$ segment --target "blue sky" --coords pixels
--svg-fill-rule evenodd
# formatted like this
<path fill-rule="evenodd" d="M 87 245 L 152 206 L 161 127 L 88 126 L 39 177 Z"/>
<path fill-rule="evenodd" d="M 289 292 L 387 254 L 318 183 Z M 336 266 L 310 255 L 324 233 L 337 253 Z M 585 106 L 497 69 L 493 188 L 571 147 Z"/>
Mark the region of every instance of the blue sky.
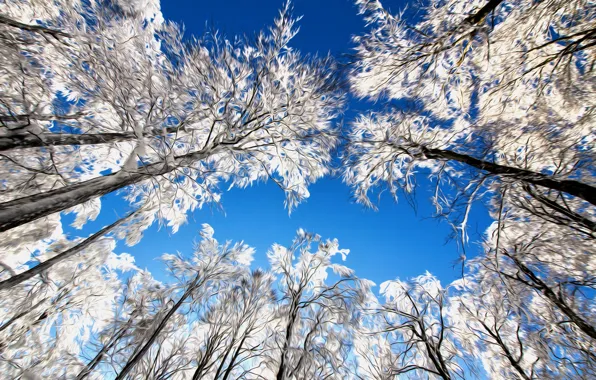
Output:
<path fill-rule="evenodd" d="M 246 189 L 233 189 L 222 196 L 223 212 L 215 208 L 205 208 L 190 215 L 188 223 L 175 234 L 165 228 L 151 227 L 138 245 L 129 248 L 119 243 L 118 252 L 132 253 L 140 267 L 147 268 L 158 278 L 163 278 L 163 266 L 155 258 L 164 253 L 190 254 L 201 224 L 208 223 L 215 229 L 215 237 L 219 240 L 242 240 L 256 248 L 255 266 L 267 268 L 266 253 L 273 242 L 289 246 L 297 228 L 302 228 L 319 234 L 324 238 L 338 238 L 341 247 L 351 249 L 346 265 L 356 270 L 358 276 L 370 279 L 378 284 L 389 279 L 414 277 L 427 270 L 436 275 L 446 284 L 461 275 L 461 268 L 453 265 L 459 254 L 455 242 L 445 243 L 452 229 L 446 224 L 431 218 L 430 184 L 421 178 L 417 197 L 418 210 L 414 210 L 403 197 L 397 204 L 386 194 L 378 204 L 379 211 L 368 209 L 352 201 L 349 188 L 338 178 L 326 178 L 310 187 L 311 197 L 290 215 L 283 205 L 284 193 L 274 183 L 261 183 Z M 215 27 L 228 36 L 243 34 L 250 36 L 272 24 L 284 0 L 261 0 L 257 1 L 235 0 L 201 1 L 195 0 L 162 0 L 162 10 L 166 19 L 185 24 L 186 36 L 203 34 L 206 27 Z M 292 47 L 306 53 L 331 54 L 337 57 L 351 53 L 351 36 L 364 31 L 364 23 L 352 0 L 294 0 L 295 15 L 304 15 L 299 24 L 300 32 L 292 43 Z M 115 214 L 124 215 L 122 202 L 110 194 L 103 203 L 103 210 L 98 220 L 86 226 L 85 231 L 94 231 L 114 220 Z M 474 240 L 484 231 L 488 221 L 482 208 L 474 208 L 470 234 Z M 350 100 L 345 122 L 360 109 L 379 106 Z M 384 1 L 394 12 L 403 7 L 400 1 Z M 477 251 L 478 247 L 471 245 L 469 252 Z"/>

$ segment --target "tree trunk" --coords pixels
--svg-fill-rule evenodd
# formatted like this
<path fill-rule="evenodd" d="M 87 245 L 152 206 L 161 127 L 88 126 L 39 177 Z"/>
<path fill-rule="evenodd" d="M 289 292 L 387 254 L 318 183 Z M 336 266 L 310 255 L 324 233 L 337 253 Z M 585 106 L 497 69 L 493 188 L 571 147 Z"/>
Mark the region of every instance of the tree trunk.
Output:
<path fill-rule="evenodd" d="M 529 268 L 516 257 L 512 255 L 506 255 L 513 260 L 516 265 L 534 284 L 534 288 L 539 291 L 556 306 L 560 309 L 563 314 L 584 333 L 596 341 L 596 329 L 586 321 L 579 315 L 560 297 Z"/>
<path fill-rule="evenodd" d="M 118 342 L 126 332 L 128 328 L 128 323 L 127 326 L 120 331 L 108 344 L 103 346 L 101 349 L 82 371 L 80 371 L 75 380 L 81 380 L 87 377 L 101 361 L 103 357 L 114 345 L 118 343 Z"/>
<path fill-rule="evenodd" d="M 12 325 L 15 322 L 32 311 L 34 310 L 41 304 L 47 300 L 47 298 L 45 298 L 35 303 L 37 304 L 33 305 L 26 310 L 21 312 L 14 316 L 8 321 L 1 326 L 0 327 L 0 332 L 4 331 L 6 329 Z"/>
<path fill-rule="evenodd" d="M 220 363 L 216 371 L 214 376 L 214 380 L 218 379 L 218 378 L 220 374 L 223 370 L 227 358 L 231 352 L 235 343 L 236 337 L 236 333 L 235 333 L 233 338 L 225 352 L 225 353 L 221 359 Z"/>
<path fill-rule="evenodd" d="M 34 32 L 44 34 L 49 34 L 56 38 L 61 37 L 71 37 L 73 36 L 62 31 L 48 28 L 39 25 L 35 25 L 25 24 L 9 18 L 2 15 L 0 15 L 0 23 L 4 24 L 26 31 L 30 32 Z"/>
<path fill-rule="evenodd" d="M 483 7 L 476 13 L 468 17 L 466 21 L 473 25 L 478 24 L 483 21 L 488 14 L 494 11 L 497 7 L 503 0 L 489 0 L 487 4 Z"/>
<path fill-rule="evenodd" d="M 226 370 L 222 379 L 223 380 L 227 380 L 229 377 L 235 365 L 235 363 L 239 356 L 244 343 L 249 334 L 250 333 L 245 333 L 243 337 L 235 351 Z"/>
<path fill-rule="evenodd" d="M 544 187 L 569 194 L 582 199 L 596 206 L 596 187 L 591 186 L 578 181 L 552 178 L 552 176 L 527 170 L 493 163 L 477 159 L 473 157 L 447 150 L 430 148 L 420 145 L 418 146 L 426 157 L 431 159 L 454 160 L 493 174 L 516 179 L 526 183 Z"/>
<path fill-rule="evenodd" d="M 123 380 L 127 375 L 148 351 L 159 335 L 166 326 L 168 321 L 191 295 L 195 291 L 198 286 L 200 278 L 197 276 L 179 300 L 165 315 L 162 319 L 153 333 L 140 350 L 137 351 L 128 361 L 124 367 L 114 380 Z"/>
<path fill-rule="evenodd" d="M 529 185 L 525 185 L 524 190 L 532 197 L 542 204 L 559 214 L 568 219 L 567 224 L 573 222 L 587 229 L 592 232 L 596 232 L 596 222 L 594 222 L 580 214 L 573 211 L 561 205 L 555 201 L 543 195 L 536 193 Z M 526 209 L 535 215 L 544 218 L 540 213 L 532 210 L 531 205 L 526 207 Z"/>
<path fill-rule="evenodd" d="M 291 342 L 294 325 L 297 317 L 298 309 L 298 302 L 300 297 L 297 297 L 292 303 L 290 311 L 290 317 L 288 323 L 286 327 L 285 338 L 284 344 L 282 349 L 280 363 L 276 377 L 277 380 L 282 380 L 285 378 L 286 366 L 286 357 L 289 350 L 289 346 Z"/>
<path fill-rule="evenodd" d="M 531 378 L 527 375 L 523 369 L 519 364 L 520 360 L 516 360 L 511 352 L 505 343 L 501 338 L 499 334 L 500 334 L 498 329 L 494 333 L 483 320 L 478 319 L 479 322 L 490 336 L 494 339 L 502 350 L 505 356 L 508 360 L 510 364 L 517 372 L 520 377 L 524 380 L 531 380 Z M 523 356 L 523 351 L 519 353 Z"/>
<path fill-rule="evenodd" d="M 18 134 L 0 136 L 0 151 L 7 151 L 15 149 L 19 149 L 34 148 L 46 146 L 85 145 L 92 145 L 133 140 L 137 138 L 134 133 L 113 133 L 91 134 L 70 134 L 48 133 L 35 134 L 29 133 L 20 133 Z"/>
<path fill-rule="evenodd" d="M 205 352 L 201 359 L 197 364 L 197 367 L 191 379 L 192 380 L 198 380 L 202 378 L 204 374 L 206 374 L 216 361 L 212 361 L 212 360 L 216 352 L 219 347 L 219 342 L 223 339 L 223 335 L 220 333 L 219 327 L 214 339 L 213 335 L 208 338 L 208 342 L 206 346 Z"/>
<path fill-rule="evenodd" d="M 419 335 L 421 340 L 425 346 L 427 351 L 427 355 L 433 364 L 437 373 L 442 379 L 447 380 L 451 380 L 451 376 L 448 370 L 444 360 L 440 351 L 440 346 L 436 346 L 432 339 L 427 336 L 425 331 L 426 327 L 423 318 L 419 316 L 419 319 L 415 322 L 418 324 L 420 331 Z M 441 329 L 445 329 L 444 325 L 441 325 Z"/>
<path fill-rule="evenodd" d="M 85 239 L 78 244 L 70 248 L 26 271 L 11 277 L 8 279 L 0 282 L 0 291 L 11 288 L 47 270 L 53 266 L 69 258 L 85 249 L 102 237 L 109 233 L 115 228 L 131 218 L 136 212 L 135 211 L 126 216 L 103 228 L 99 231 Z"/>
<path fill-rule="evenodd" d="M 174 158 L 174 165 L 169 165 L 163 161 L 139 167 L 136 171 L 132 172 L 121 170 L 117 172 L 46 192 L 17 199 L 0 204 L 0 232 L 8 230 L 49 215 L 75 206 L 90 200 L 144 180 L 156 175 L 162 175 L 170 172 L 180 165 L 184 165 L 195 160 L 201 160 L 209 155 L 203 150 Z"/>
<path fill-rule="evenodd" d="M 18 149 L 37 148 L 47 146 L 67 146 L 94 145 L 127 141 L 133 141 L 138 138 L 136 134 L 132 132 L 116 133 L 80 134 L 67 134 L 46 132 L 38 134 L 28 133 L 22 133 L 0 136 L 0 151 L 8 151 Z M 177 132 L 178 127 L 169 127 L 164 129 L 155 128 L 149 131 L 144 135 L 147 137 L 153 137 L 162 135 L 164 133 L 169 134 Z"/>
<path fill-rule="evenodd" d="M 295 367 L 288 374 L 289 379 L 297 377 L 295 375 L 301 368 L 305 358 L 307 350 L 307 346 L 315 333 L 319 325 L 319 321 L 317 317 L 317 323 L 313 326 L 305 337 L 301 352 L 300 357 Z"/>

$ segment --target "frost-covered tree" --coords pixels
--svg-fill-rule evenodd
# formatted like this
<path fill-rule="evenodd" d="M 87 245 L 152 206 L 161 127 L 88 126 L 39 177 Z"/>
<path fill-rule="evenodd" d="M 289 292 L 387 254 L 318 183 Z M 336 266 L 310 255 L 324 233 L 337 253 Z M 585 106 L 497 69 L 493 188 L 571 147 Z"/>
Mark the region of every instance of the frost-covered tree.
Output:
<path fill-rule="evenodd" d="M 459 292 L 452 298 L 450 314 L 459 332 L 458 336 L 463 354 L 476 360 L 479 367 L 492 378 L 538 379 L 543 378 L 558 378 L 573 367 L 564 362 L 558 363 L 551 358 L 549 352 L 549 343 L 554 349 L 559 349 L 547 335 L 540 332 L 537 325 L 532 326 L 528 313 L 524 310 L 525 302 L 531 301 L 531 298 L 512 297 L 505 288 L 494 282 L 498 277 L 484 277 L 481 281 L 471 281 L 467 279 L 458 285 Z"/>
<path fill-rule="evenodd" d="M 110 323 L 113 300 L 119 297 L 122 284 L 120 277 L 123 271 L 134 269 L 131 255 L 116 255 L 112 252 L 115 245 L 114 239 L 104 239 L 88 250 L 48 270 L 43 276 L 1 291 L 0 320 L 0 362 L 1 372 L 9 378 L 27 378 L 28 374 L 54 378 L 71 375 L 70 369 L 80 366 L 79 356 L 83 353 L 82 345 L 90 341 L 93 335 Z M 53 245 L 64 245 L 59 240 Z M 47 255 L 51 257 L 52 248 Z"/>
<path fill-rule="evenodd" d="M 270 372 L 265 378 L 275 378 L 279 380 L 311 378 L 343 378 L 349 375 L 348 363 L 350 358 L 352 335 L 356 324 L 359 307 L 366 299 L 370 285 L 369 281 L 357 279 L 352 270 L 340 264 L 332 262 L 332 258 L 339 254 L 345 259 L 350 250 L 340 249 L 337 240 L 322 241 L 318 235 L 299 230 L 292 246 L 288 248 L 275 244 L 268 254 L 273 273 L 280 275 L 279 288 L 282 296 L 277 308 L 276 334 L 267 345 L 271 348 L 271 357 L 266 364 Z M 311 252 L 312 244 L 318 244 L 317 251 Z M 327 282 L 330 275 L 338 278 Z"/>
<path fill-rule="evenodd" d="M 149 224 L 157 218 L 175 228 L 184 222 L 187 211 L 219 199 L 218 182 L 228 182 L 233 186 L 244 187 L 257 180 L 272 179 L 286 191 L 289 209 L 308 196 L 307 185 L 326 173 L 331 150 L 336 142 L 332 121 L 342 103 L 341 95 L 335 90 L 331 60 L 305 59 L 287 45 L 296 32 L 288 7 L 283 10 L 273 26 L 253 41 L 225 39 L 215 32 L 200 40 L 185 45 L 176 25 L 163 23 L 157 2 L 147 4 L 105 1 L 83 2 L 72 1 L 54 2 L 41 7 L 48 12 L 36 12 L 37 2 L 9 1 L 0 23 L 0 33 L 9 43 L 2 45 L 2 71 L 1 111 L 3 192 L 0 207 L 0 230 L 5 231 L 56 212 L 71 209 L 89 217 L 97 213 L 99 196 L 122 188 L 130 202 L 148 201 L 144 223 Z"/>
<path fill-rule="evenodd" d="M 80 228 L 101 213 L 100 196 L 118 190 L 136 210 L 47 261 L 28 268 L 31 255 L 20 246 L 4 253 L 0 262 L 5 273 L 18 274 L 9 279 L 4 276 L 0 288 L 7 288 L 40 274 L 107 235 L 125 239 L 129 245 L 139 241 L 143 231 L 156 221 L 168 224 L 175 232 L 186 220 L 187 212 L 220 200 L 219 184 L 244 187 L 255 181 L 273 179 L 286 193 L 289 210 L 308 195 L 307 186 L 326 173 L 331 151 L 336 143 L 332 122 L 343 100 L 334 83 L 333 64 L 329 59 L 304 58 L 287 45 L 296 32 L 289 5 L 284 8 L 273 26 L 252 41 L 244 39 L 228 40 L 214 32 L 187 44 L 175 24 L 164 23 L 157 1 L 133 2 L 106 1 L 80 2 L 75 0 L 50 2 L 10 0 L 0 15 L 0 35 L 7 43 L 0 46 L 2 78 L 0 85 L 0 172 L 2 176 L 0 199 L 0 240 L 17 241 L 25 234 L 39 241 L 52 240 L 58 211 L 77 213 L 73 227 Z"/>
<path fill-rule="evenodd" d="M 262 363 L 261 359 L 264 355 L 267 340 L 270 336 L 270 327 L 273 315 L 273 307 L 276 301 L 275 293 L 272 287 L 274 279 L 272 275 L 259 270 L 244 274 L 239 281 L 231 283 L 229 288 L 222 289 L 219 296 L 214 303 L 201 318 L 196 327 L 197 338 L 202 340 L 198 347 L 196 366 L 192 373 L 192 379 L 210 378 L 222 380 L 244 378 L 253 371 L 257 370 Z"/>
<path fill-rule="evenodd" d="M 112 378 L 183 379 L 313 379 L 334 378 L 377 379 L 416 378 L 459 379 L 485 376 L 493 379 L 591 378 L 596 374 L 593 329 L 593 279 L 583 269 L 589 262 L 591 245 L 574 252 L 572 243 L 582 232 L 553 224 L 531 214 L 534 219 L 520 225 L 518 216 L 508 220 L 506 214 L 488 230 L 484 254 L 467 262 L 465 276 L 444 288 L 430 273 L 405 281 L 387 281 L 380 285 L 380 301 L 372 294 L 372 282 L 357 278 L 352 270 L 336 262 L 335 257 L 348 255 L 335 240 L 322 241 L 320 237 L 300 230 L 290 248 L 275 244 L 268 253 L 272 272 L 249 269 L 254 250 L 241 243 L 218 243 L 212 228 L 205 224 L 193 256 L 163 255 L 171 280 L 159 283 L 150 274 L 135 267 L 131 256 L 113 254 L 114 238 L 105 237 L 47 271 L 1 291 L 0 342 L 0 366 L 9 376 L 90 379 Z M 73 244 L 58 237 L 49 247 Z M 561 240 L 571 248 L 562 251 L 554 240 Z M 121 279 L 124 271 L 132 270 L 126 282 Z"/>
<path fill-rule="evenodd" d="M 578 327 L 555 303 L 551 303 L 540 289 L 517 284 L 522 277 L 511 279 L 512 265 L 504 261 L 496 263 L 495 258 L 487 255 L 478 257 L 468 263 L 466 276 L 443 288 L 435 277 L 427 273 L 407 281 L 394 280 L 381 284 L 381 296 L 386 299 L 363 309 L 364 316 L 354 339 L 353 355 L 356 359 L 355 376 L 361 379 L 429 378 L 440 379 L 489 378 L 494 379 L 533 379 L 554 378 L 577 379 L 594 377 L 594 341 Z M 576 308 L 589 307 L 578 299 Z"/>
<path fill-rule="evenodd" d="M 163 255 L 175 282 L 164 284 L 155 281 L 150 274 L 135 267 L 131 255 L 113 255 L 114 239 L 105 238 L 91 248 L 48 270 L 44 274 L 2 291 L 2 313 L 0 319 L 0 345 L 2 352 L 0 363 L 4 373 L 17 376 L 37 376 L 57 378 L 96 379 L 107 377 L 124 378 L 162 378 L 192 370 L 192 357 L 201 341 L 191 339 L 196 332 L 194 321 L 207 311 L 218 291 L 224 292 L 233 283 L 240 283 L 252 258 L 253 249 L 243 244 L 219 244 L 213 237 L 213 230 L 205 225 L 198 245 L 192 258 L 187 259 L 174 255 Z M 124 286 L 121 272 L 131 269 L 135 271 Z M 245 357 L 240 351 L 234 358 Z"/>
<path fill-rule="evenodd" d="M 407 282 L 396 280 L 381 283 L 380 290 L 386 301 L 367 311 L 370 317 L 359 333 L 356 350 L 359 365 L 358 370 L 360 376 L 378 379 L 392 379 L 397 377 L 418 378 L 427 377 L 447 380 L 465 377 L 466 359 L 457 342 L 457 334 L 452 325 L 451 316 L 448 312 L 448 290 L 443 288 L 438 280 L 428 272 Z"/>
<path fill-rule="evenodd" d="M 593 318 L 593 276 L 584 271 L 583 266 L 587 265 L 590 272 L 590 262 L 584 262 L 581 269 L 571 249 L 564 248 L 553 241 L 557 251 L 551 251 L 548 247 L 548 242 L 552 236 L 547 228 L 539 232 L 530 231 L 522 225 L 516 225 L 515 231 L 510 224 L 499 235 L 496 223 L 489 231 L 486 244 L 487 253 L 471 261 L 465 277 L 455 283 L 449 311 L 459 332 L 462 350 L 469 356 L 478 359 L 478 366 L 495 378 L 501 377 L 527 379 L 554 378 L 589 378 L 594 376 L 595 365 L 594 354 L 596 347 L 592 336 L 594 323 Z"/>
<path fill-rule="evenodd" d="M 172 295 L 163 301 L 154 318 L 144 331 L 135 329 L 135 344 L 126 348 L 132 351 L 122 366 L 117 372 L 116 379 L 124 379 L 133 371 L 145 372 L 145 367 L 150 366 L 143 362 L 149 359 L 150 363 L 163 359 L 159 357 L 162 347 L 172 342 L 165 342 L 167 335 L 177 332 L 176 325 L 180 323 L 184 325 L 186 316 L 182 313 L 188 313 L 193 311 L 197 304 L 209 302 L 212 294 L 218 292 L 220 287 L 227 282 L 233 281 L 245 271 L 247 266 L 251 263 L 254 250 L 243 243 L 230 244 L 232 243 L 219 244 L 213 237 L 214 230 L 209 225 L 203 225 L 202 239 L 197 246 L 191 260 L 184 260 L 181 256 L 171 255 L 163 256 L 172 274 L 177 281 L 172 288 Z"/>
<path fill-rule="evenodd" d="M 98 331 L 91 341 L 85 344 L 81 360 L 81 365 L 73 369 L 73 375 L 76 374 L 76 379 L 98 378 L 114 370 L 108 364 L 117 363 L 122 360 L 122 356 L 127 352 L 128 343 L 133 343 L 136 329 L 143 331 L 150 325 L 155 315 L 156 305 L 158 310 L 163 300 L 167 297 L 169 288 L 152 278 L 151 274 L 146 271 L 137 271 L 126 283 L 120 296 L 114 302 L 111 318 L 104 328 Z"/>
<path fill-rule="evenodd" d="M 596 336 L 594 314 L 594 292 L 596 284 L 594 277 L 594 240 L 578 230 L 547 222 L 530 214 L 523 219 L 512 208 L 510 217 L 505 209 L 496 223 L 489 229 L 485 248 L 487 252 L 483 266 L 487 272 L 492 272 L 498 282 L 506 287 L 510 302 L 523 303 L 522 307 L 527 309 L 529 304 L 532 312 L 528 322 L 532 329 L 542 328 L 542 339 L 552 342 L 550 347 L 557 347 L 558 351 L 552 352 L 559 368 L 564 368 L 569 372 L 581 373 L 588 377 L 593 376 L 595 368 L 594 354 L 596 349 Z"/>
<path fill-rule="evenodd" d="M 2 367 L 15 376 L 37 376 L 84 379 L 116 378 L 179 379 L 251 379 L 274 378 L 286 379 L 350 377 L 353 370 L 352 352 L 354 335 L 358 326 L 361 308 L 370 298 L 371 282 L 356 278 L 352 270 L 332 260 L 340 254 L 344 260 L 349 250 L 340 249 L 337 240 L 322 241 L 320 237 L 300 230 L 291 248 L 274 245 L 269 253 L 271 272 L 249 269 L 254 250 L 241 243 L 218 243 L 210 226 L 204 224 L 200 239 L 191 258 L 180 255 L 162 255 L 172 281 L 159 283 L 150 274 L 135 267 L 129 255 L 113 255 L 114 238 L 104 238 L 92 247 L 49 269 L 43 276 L 35 277 L 2 291 L 4 296 L 0 333 Z M 116 273 L 130 269 L 134 269 L 125 284 Z M 72 261 L 76 261 L 78 272 L 71 273 Z"/>
<path fill-rule="evenodd" d="M 126 223 L 133 219 L 139 210 L 137 210 L 103 228 L 85 239 L 76 240 L 67 244 L 57 245 L 62 251 L 53 253 L 52 256 L 26 270 L 16 274 L 14 268 L 20 271 L 21 267 L 26 267 L 26 262 L 32 259 L 39 260 L 44 253 L 38 249 L 29 250 L 30 255 L 20 253 L 19 250 L 28 246 L 24 244 L 7 244 L 8 246 L 4 253 L 6 262 L 3 265 L 3 272 L 7 273 L 11 276 L 0 282 L 0 290 L 11 288 L 24 282 L 38 275 L 44 275 L 51 268 L 80 253 L 90 249 L 97 243 L 105 239 L 105 237 L 111 233 L 127 227 Z M 18 227 L 13 231 L 0 235 L 6 237 L 13 236 L 17 239 L 18 233 L 22 232 L 23 228 Z M 41 229 L 43 233 L 47 229 Z M 44 240 L 54 240 L 50 238 Z M 25 262 L 22 261 L 27 258 Z"/>
<path fill-rule="evenodd" d="M 357 1 L 371 29 L 357 40 L 357 59 L 351 73 L 352 88 L 358 96 L 396 100 L 396 108 L 359 116 L 353 124 L 345 156 L 348 167 L 344 175 L 359 201 L 370 205 L 369 195 L 378 187 L 387 187 L 395 198 L 401 189 L 406 195 L 416 190 L 416 176 L 427 175 L 435 184 L 433 200 L 438 216 L 447 218 L 464 247 L 468 242 L 467 232 L 472 205 L 485 202 L 495 223 L 488 229 L 482 254 L 465 267 L 463 278 L 451 286 L 443 310 L 453 334 L 454 353 L 474 369 L 494 378 L 590 378 L 594 370 L 594 275 L 593 253 L 596 211 L 593 146 L 594 134 L 594 25 L 596 14 L 590 1 L 431 1 L 421 6 L 416 14 L 391 15 L 377 0 Z M 386 337 L 362 335 L 363 346 L 382 353 L 365 366 L 377 378 L 389 378 L 391 365 L 391 342 Z M 423 302 L 428 311 L 433 303 Z"/>
<path fill-rule="evenodd" d="M 507 187 L 519 197 L 519 202 L 531 202 L 538 214 L 552 220 L 587 222 L 593 234 L 595 198 L 593 145 L 594 137 L 594 37 L 595 9 L 589 1 L 505 1 L 479 0 L 457 1 L 430 1 L 419 7 L 417 16 L 391 15 L 378 0 L 358 0 L 358 4 L 370 28 L 366 34 L 356 38 L 357 58 L 351 74 L 352 88 L 358 96 L 399 100 L 400 109 L 362 115 L 354 122 L 346 155 L 348 166 L 344 179 L 352 186 L 359 201 L 369 203 L 368 195 L 375 186 L 386 186 L 395 197 L 399 190 L 414 191 L 417 171 L 426 172 L 437 185 L 433 199 L 439 215 L 448 216 L 465 244 L 469 209 L 476 200 L 489 198 Z"/>

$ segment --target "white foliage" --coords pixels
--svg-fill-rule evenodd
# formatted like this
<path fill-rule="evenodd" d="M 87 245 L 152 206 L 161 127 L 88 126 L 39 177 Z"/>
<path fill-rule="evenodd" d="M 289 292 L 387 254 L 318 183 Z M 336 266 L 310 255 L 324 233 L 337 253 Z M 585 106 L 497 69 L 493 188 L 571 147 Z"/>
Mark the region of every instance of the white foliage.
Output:
<path fill-rule="evenodd" d="M 74 141 L 42 144 L 31 142 L 7 150 L 0 160 L 0 171 L 3 175 L 1 201 L 8 202 L 44 192 L 71 190 L 71 199 L 83 200 L 71 210 L 77 212 L 76 228 L 98 215 L 98 186 L 78 186 L 83 182 L 97 178 L 105 178 L 104 184 L 112 189 L 126 188 L 123 196 L 132 203 L 145 205 L 144 216 L 138 218 L 138 228 L 127 241 L 134 244 L 140 237 L 140 232 L 156 221 L 166 224 L 175 232 L 185 221 L 188 213 L 207 204 L 220 202 L 222 183 L 237 187 L 245 187 L 262 180 L 273 180 L 286 192 L 286 206 L 291 210 L 309 195 L 307 186 L 327 173 L 332 150 L 337 143 L 334 121 L 344 101 L 336 87 L 332 60 L 305 58 L 287 46 L 297 29 L 288 3 L 268 31 L 261 33 L 254 43 L 241 39 L 229 40 L 215 33 L 185 45 L 177 25 L 164 23 L 158 2 L 144 0 L 131 2 L 94 1 L 87 4 L 65 1 L 40 6 L 40 11 L 30 23 L 44 25 L 39 29 L 1 23 L 0 34 L 13 43 L 2 46 L 1 115 L 7 124 L 0 134 L 22 138 L 24 132 L 38 136 L 41 141 L 63 138 Z M 7 17 L 17 17 L 23 7 L 33 10 L 38 6 L 37 1 L 10 0 Z M 40 208 L 50 207 L 55 201 L 50 196 L 38 202 Z M 133 181 L 128 188 L 125 183 L 133 174 L 148 173 Z M 20 53 L 27 46 L 27 55 Z"/>

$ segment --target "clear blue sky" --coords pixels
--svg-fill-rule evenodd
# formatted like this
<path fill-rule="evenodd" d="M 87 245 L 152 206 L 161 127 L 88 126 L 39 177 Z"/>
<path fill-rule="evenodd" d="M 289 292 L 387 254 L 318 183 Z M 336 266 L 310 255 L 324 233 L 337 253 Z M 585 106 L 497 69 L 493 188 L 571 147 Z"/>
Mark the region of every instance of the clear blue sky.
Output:
<path fill-rule="evenodd" d="M 387 195 L 380 200 L 378 212 L 368 209 L 351 201 L 350 191 L 339 179 L 327 178 L 310 187 L 311 197 L 289 216 L 283 205 L 284 193 L 272 183 L 262 183 L 247 189 L 237 189 L 224 193 L 222 200 L 224 212 L 208 208 L 197 211 L 189 217 L 189 222 L 174 235 L 165 228 L 152 227 L 137 246 L 129 247 L 119 244 L 118 251 L 132 253 L 140 267 L 147 268 L 159 278 L 163 278 L 163 265 L 154 259 L 164 253 L 190 254 L 202 222 L 212 224 L 217 240 L 242 240 L 256 248 L 255 266 L 267 267 L 266 252 L 272 243 L 290 244 L 296 230 L 300 227 L 326 238 L 338 238 L 341 247 L 351 249 L 346 265 L 356 270 L 358 276 L 370 279 L 378 284 L 389 279 L 414 277 L 427 270 L 436 275 L 445 283 L 459 277 L 461 268 L 452 266 L 458 255 L 456 244 L 452 242 L 445 244 L 451 230 L 448 225 L 429 218 L 432 214 L 430 202 L 430 185 L 424 180 L 420 181 L 417 212 L 402 198 L 397 204 Z M 284 0 L 224 0 L 210 1 L 188 0 L 162 0 L 162 9 L 165 18 L 185 25 L 187 35 L 201 35 L 207 26 L 214 26 L 228 36 L 242 34 L 251 35 L 272 24 Z M 351 53 L 351 36 L 364 31 L 364 23 L 352 0 L 294 0 L 295 15 L 303 15 L 300 25 L 300 32 L 290 45 L 304 52 L 338 56 Z M 124 215 L 122 204 L 113 195 L 104 200 L 102 213 L 98 220 L 86 226 L 85 231 L 94 231 L 114 220 L 115 214 Z M 471 236 L 476 239 L 484 230 L 488 222 L 484 210 L 478 207 L 473 212 Z M 346 118 L 355 114 L 358 109 L 378 106 L 352 100 Z M 395 11 L 405 6 L 400 2 L 386 0 L 385 4 Z M 470 251 L 476 251 L 478 247 L 470 246 Z"/>

